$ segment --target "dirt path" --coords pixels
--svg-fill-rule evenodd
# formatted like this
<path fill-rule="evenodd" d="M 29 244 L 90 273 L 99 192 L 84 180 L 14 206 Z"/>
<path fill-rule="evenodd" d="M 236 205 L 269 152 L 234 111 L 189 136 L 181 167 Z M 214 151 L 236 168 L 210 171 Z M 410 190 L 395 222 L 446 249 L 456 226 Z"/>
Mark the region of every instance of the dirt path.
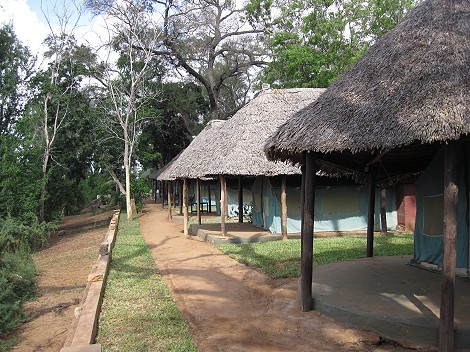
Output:
<path fill-rule="evenodd" d="M 20 327 L 13 333 L 19 337 L 19 343 L 12 351 L 31 352 L 58 352 L 62 348 L 72 329 L 72 324 L 74 317 L 74 310 L 79 304 L 83 297 L 88 275 L 98 256 L 99 246 L 105 236 L 112 211 L 94 216 L 88 214 L 66 217 L 63 221 L 60 228 L 67 232 L 61 236 L 54 235 L 49 242 L 49 246 L 37 252 L 33 256 L 39 273 L 38 280 L 39 295 L 37 300 L 25 304 L 25 310 L 32 319 Z"/>
<path fill-rule="evenodd" d="M 185 316 L 200 351 L 204 352 L 221 351 L 231 352 L 240 351 L 390 351 L 408 351 L 395 346 L 375 346 L 379 339 L 376 334 L 361 330 L 350 329 L 316 312 L 301 313 L 297 304 L 296 293 L 297 279 L 272 280 L 257 270 L 251 269 L 230 258 L 217 249 L 195 237 L 188 239 L 183 238 L 181 224 L 168 221 L 166 211 L 161 209 L 161 205 L 151 204 L 146 207 L 140 219 L 142 233 L 152 252 L 160 272 L 165 278 L 181 310 Z"/>

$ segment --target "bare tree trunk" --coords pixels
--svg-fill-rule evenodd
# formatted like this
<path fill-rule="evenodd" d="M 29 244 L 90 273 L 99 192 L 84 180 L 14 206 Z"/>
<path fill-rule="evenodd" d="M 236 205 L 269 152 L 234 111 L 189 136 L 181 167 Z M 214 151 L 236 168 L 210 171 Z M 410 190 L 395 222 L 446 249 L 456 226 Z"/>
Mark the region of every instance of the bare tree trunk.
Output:
<path fill-rule="evenodd" d="M 125 176 L 126 200 L 127 220 L 131 220 L 133 213 L 132 215 L 131 197 L 130 193 L 131 189 L 130 180 L 130 171 L 129 150 L 129 141 L 127 136 L 126 135 L 125 142 L 124 158 Z"/>
<path fill-rule="evenodd" d="M 49 158 L 49 148 L 46 147 L 43 157 L 42 172 L 41 190 L 39 206 L 39 223 L 41 223 L 45 221 L 45 200 L 46 196 L 47 176 L 47 166 Z"/>

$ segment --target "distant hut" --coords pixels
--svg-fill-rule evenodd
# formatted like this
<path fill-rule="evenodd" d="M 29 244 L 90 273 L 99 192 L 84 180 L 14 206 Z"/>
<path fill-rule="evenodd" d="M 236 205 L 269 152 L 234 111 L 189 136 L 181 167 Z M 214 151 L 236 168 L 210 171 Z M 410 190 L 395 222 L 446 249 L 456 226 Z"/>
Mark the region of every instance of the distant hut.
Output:
<path fill-rule="evenodd" d="M 216 134 L 211 132 L 209 141 L 206 132 L 202 137 L 198 136 L 184 152 L 167 174 L 173 178 L 188 178 L 217 177 L 221 179 L 223 193 L 229 204 L 217 210 L 224 210 L 224 215 L 233 215 L 237 212 L 241 223 L 244 210 L 249 202 L 252 207 L 252 221 L 255 226 L 262 227 L 273 233 L 281 233 L 286 237 L 288 233 L 300 233 L 300 168 L 283 162 L 268 161 L 263 149 L 265 141 L 277 128 L 296 112 L 315 101 L 325 89 L 305 88 L 307 89 L 266 89 L 216 130 Z M 323 183 L 318 191 L 321 196 L 316 209 L 318 215 L 315 223 L 316 231 L 341 231 L 365 229 L 367 224 L 367 190 L 354 184 L 350 181 L 322 178 Z M 387 215 L 389 230 L 396 227 L 396 216 L 394 200 L 394 193 L 388 193 L 387 198 L 389 211 Z M 376 217 L 376 224 L 380 228 L 380 218 Z"/>
<path fill-rule="evenodd" d="M 303 242 L 306 263 L 302 270 L 302 302 L 304 309 L 311 309 L 311 271 L 308 267 L 312 256 L 311 247 L 314 193 L 314 165 L 326 165 L 340 172 L 351 172 L 363 180 L 369 180 L 371 195 L 370 216 L 373 216 L 373 186 L 377 182 L 392 182 L 397 179 L 422 173 L 442 151 L 433 172 L 442 183 L 440 191 L 444 196 L 429 201 L 429 206 L 443 213 L 443 221 L 435 224 L 433 232 L 442 236 L 434 240 L 441 242 L 443 275 L 440 340 L 442 350 L 453 350 L 453 292 L 456 263 L 456 239 L 459 251 L 466 252 L 460 259 L 468 258 L 468 220 L 468 186 L 469 182 L 468 137 L 470 129 L 470 5 L 469 0 L 427 0 L 410 12 L 403 21 L 377 41 L 356 65 L 340 78 L 315 102 L 301 111 L 282 126 L 265 147 L 270 159 L 287 159 L 305 164 L 304 183 Z M 426 201 L 417 191 L 417 220 L 415 238 L 419 239 L 423 234 L 419 232 L 420 212 L 426 211 Z M 372 233 L 369 225 L 368 255 L 372 254 Z"/>

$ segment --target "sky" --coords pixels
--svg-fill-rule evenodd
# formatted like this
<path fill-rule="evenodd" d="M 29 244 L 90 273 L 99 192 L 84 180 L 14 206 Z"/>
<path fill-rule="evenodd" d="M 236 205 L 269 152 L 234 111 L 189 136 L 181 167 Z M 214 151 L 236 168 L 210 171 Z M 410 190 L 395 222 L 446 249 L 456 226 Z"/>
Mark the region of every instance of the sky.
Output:
<path fill-rule="evenodd" d="M 22 43 L 30 48 L 31 52 L 41 58 L 45 48 L 42 42 L 51 32 L 45 16 L 43 12 L 47 14 L 54 30 L 57 28 L 57 17 L 54 13 L 53 4 L 59 4 L 59 12 L 62 13 L 63 2 L 67 2 L 67 9 L 76 19 L 78 11 L 75 11 L 71 0 L 0 0 L 0 25 L 7 23 L 12 22 L 15 33 L 17 37 Z M 74 32 L 76 37 L 79 42 L 84 42 L 88 44 L 96 44 L 98 39 L 95 33 L 97 30 L 99 21 L 91 16 L 91 14 L 84 14 L 80 18 L 77 28 Z"/>

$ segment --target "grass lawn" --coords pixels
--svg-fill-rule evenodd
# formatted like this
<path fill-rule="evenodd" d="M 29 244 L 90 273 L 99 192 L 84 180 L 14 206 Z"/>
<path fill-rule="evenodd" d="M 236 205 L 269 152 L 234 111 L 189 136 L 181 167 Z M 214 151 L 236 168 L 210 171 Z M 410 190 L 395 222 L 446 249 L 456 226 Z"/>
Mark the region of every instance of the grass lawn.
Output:
<path fill-rule="evenodd" d="M 138 220 L 127 221 L 126 216 L 121 216 L 116 243 L 112 253 L 112 258 L 103 301 L 98 333 L 97 342 L 103 345 L 103 351 L 179 351 L 184 352 L 197 351 L 196 347 L 183 316 L 178 309 L 163 278 L 159 275 L 150 251 L 140 233 L 140 229 Z"/>
<path fill-rule="evenodd" d="M 300 240 L 288 240 L 286 241 L 277 241 L 249 244 L 226 244 L 218 246 L 221 250 L 235 259 L 242 263 L 259 268 L 273 278 L 296 277 L 300 276 Z M 314 238 L 314 253 L 313 257 L 314 261 L 313 266 L 318 266 L 340 261 L 364 258 L 366 250 L 366 237 L 362 236 L 352 236 L 350 237 L 344 237 Z M 399 234 L 395 235 L 374 235 L 374 256 L 382 256 L 412 255 L 414 250 L 413 235 L 407 234 Z"/>

